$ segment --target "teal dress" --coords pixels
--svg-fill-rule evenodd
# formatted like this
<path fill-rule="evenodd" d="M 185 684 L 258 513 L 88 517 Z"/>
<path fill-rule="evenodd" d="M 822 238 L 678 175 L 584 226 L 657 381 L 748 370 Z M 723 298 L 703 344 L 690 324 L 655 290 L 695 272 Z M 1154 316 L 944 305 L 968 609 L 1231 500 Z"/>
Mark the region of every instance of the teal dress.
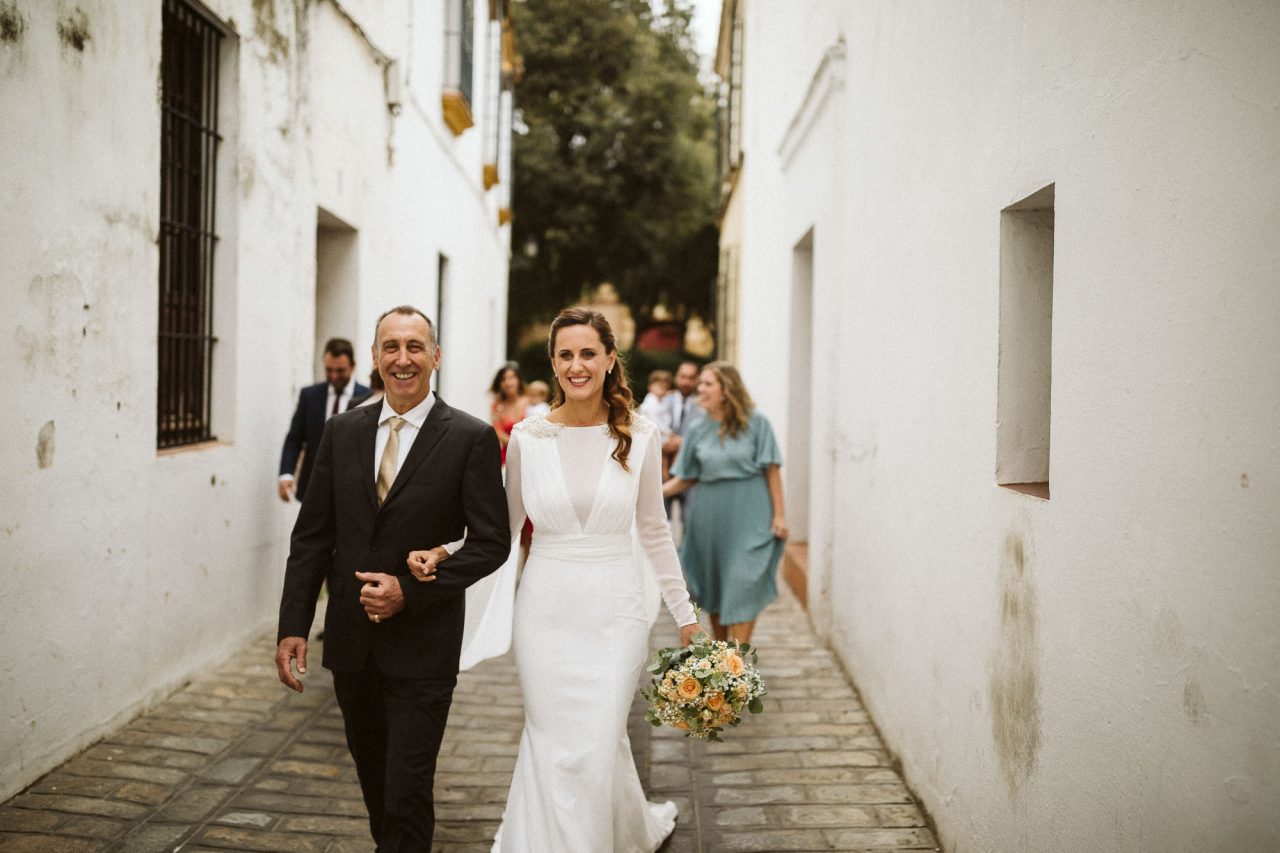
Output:
<path fill-rule="evenodd" d="M 753 411 L 745 431 L 721 441 L 719 421 L 707 418 L 696 424 L 685 437 L 671 473 L 675 477 L 699 482 L 679 553 L 691 595 L 704 611 L 716 614 L 723 625 L 751 621 L 777 596 L 776 577 L 784 543 L 772 534 L 773 507 L 763 470 L 782 461 L 773 430 L 765 417 Z"/>

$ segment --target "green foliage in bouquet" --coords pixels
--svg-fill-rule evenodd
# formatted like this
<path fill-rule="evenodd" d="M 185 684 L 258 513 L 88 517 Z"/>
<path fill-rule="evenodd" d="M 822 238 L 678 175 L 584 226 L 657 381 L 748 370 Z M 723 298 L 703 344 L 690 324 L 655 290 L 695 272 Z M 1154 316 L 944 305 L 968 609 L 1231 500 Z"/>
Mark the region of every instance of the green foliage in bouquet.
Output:
<path fill-rule="evenodd" d="M 653 677 L 652 683 L 643 693 L 649 704 L 645 718 L 654 726 L 669 725 L 699 739 L 721 742 L 720 732 L 725 728 L 740 725 L 743 710 L 757 715 L 763 711 L 763 700 L 766 690 L 757 668 L 757 653 L 751 645 L 714 641 L 705 632 L 699 632 L 690 646 L 662 648 L 656 652 L 648 668 Z"/>

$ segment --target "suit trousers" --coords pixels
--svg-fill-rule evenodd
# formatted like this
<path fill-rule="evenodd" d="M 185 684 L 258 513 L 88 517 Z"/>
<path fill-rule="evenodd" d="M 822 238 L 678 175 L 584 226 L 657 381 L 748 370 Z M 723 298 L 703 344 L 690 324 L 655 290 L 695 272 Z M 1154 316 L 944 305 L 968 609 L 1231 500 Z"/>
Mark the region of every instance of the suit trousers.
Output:
<path fill-rule="evenodd" d="M 430 852 L 434 829 L 434 806 L 433 789 L 435 769 L 456 682 L 456 677 L 429 679 L 394 679 L 378 673 L 372 662 L 359 672 L 333 672 L 334 691 L 344 718 L 347 743 L 355 763 L 369 817 L 371 830 L 379 853 Z"/>

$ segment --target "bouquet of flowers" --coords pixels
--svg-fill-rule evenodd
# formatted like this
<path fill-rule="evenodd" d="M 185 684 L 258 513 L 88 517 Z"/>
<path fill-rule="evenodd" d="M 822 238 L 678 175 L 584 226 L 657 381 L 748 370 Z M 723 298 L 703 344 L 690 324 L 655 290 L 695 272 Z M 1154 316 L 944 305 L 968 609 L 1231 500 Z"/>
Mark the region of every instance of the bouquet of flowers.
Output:
<path fill-rule="evenodd" d="M 755 714 L 763 712 L 764 683 L 756 668 L 757 656 L 751 645 L 713 641 L 704 633 L 698 633 L 690 646 L 665 648 L 657 651 L 647 670 L 654 676 L 650 687 L 642 692 L 649 703 L 645 718 L 654 726 L 668 725 L 686 732 L 688 736 L 720 742 L 719 733 L 726 727 L 735 727 L 740 723 L 743 709 Z"/>

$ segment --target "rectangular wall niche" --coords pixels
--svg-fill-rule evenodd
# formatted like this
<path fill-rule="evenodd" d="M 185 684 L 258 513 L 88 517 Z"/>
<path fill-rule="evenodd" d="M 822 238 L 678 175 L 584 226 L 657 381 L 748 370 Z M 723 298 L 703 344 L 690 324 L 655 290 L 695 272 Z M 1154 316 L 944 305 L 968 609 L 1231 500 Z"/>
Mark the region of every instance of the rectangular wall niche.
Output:
<path fill-rule="evenodd" d="M 1051 392 L 1051 375 L 1054 233 L 1054 187 L 1053 183 L 1001 211 L 1000 298 L 996 483 L 1039 498 L 1049 499 Z"/>
<path fill-rule="evenodd" d="M 324 349 L 327 341 L 335 337 L 355 340 L 358 331 L 354 324 L 358 314 L 359 276 L 359 232 L 349 224 L 322 208 L 317 208 L 314 360 L 314 376 L 324 376 Z M 356 375 L 354 379 L 364 384 L 367 377 Z M 360 361 L 360 353 L 356 352 L 356 362 Z"/>

